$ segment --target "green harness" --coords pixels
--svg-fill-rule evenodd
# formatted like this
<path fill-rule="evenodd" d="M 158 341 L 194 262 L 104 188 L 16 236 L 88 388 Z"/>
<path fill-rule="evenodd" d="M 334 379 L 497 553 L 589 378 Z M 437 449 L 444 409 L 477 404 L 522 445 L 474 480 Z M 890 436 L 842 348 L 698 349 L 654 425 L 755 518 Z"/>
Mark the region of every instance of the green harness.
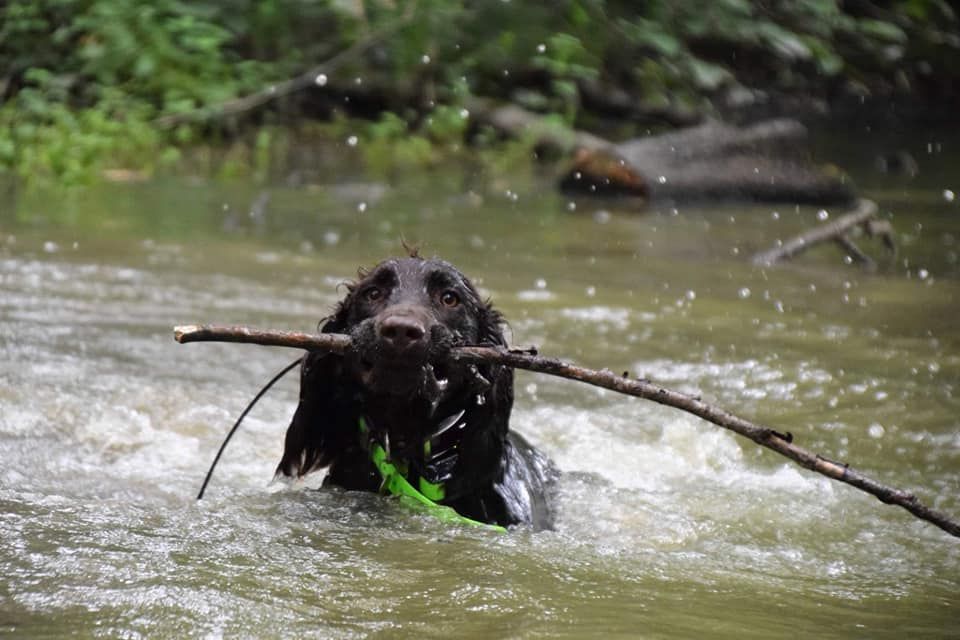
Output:
<path fill-rule="evenodd" d="M 359 428 L 362 440 L 368 448 L 372 462 L 382 478 L 381 492 L 393 496 L 399 496 L 401 500 L 410 504 L 419 505 L 434 517 L 446 522 L 484 528 L 493 531 L 505 533 L 507 529 L 499 525 L 485 523 L 462 516 L 452 508 L 437 503 L 445 497 L 445 489 L 443 483 L 432 483 L 421 477 L 418 482 L 419 490 L 410 483 L 394 462 L 390 461 L 384 448 L 370 436 L 369 427 L 362 416 L 359 420 Z"/>

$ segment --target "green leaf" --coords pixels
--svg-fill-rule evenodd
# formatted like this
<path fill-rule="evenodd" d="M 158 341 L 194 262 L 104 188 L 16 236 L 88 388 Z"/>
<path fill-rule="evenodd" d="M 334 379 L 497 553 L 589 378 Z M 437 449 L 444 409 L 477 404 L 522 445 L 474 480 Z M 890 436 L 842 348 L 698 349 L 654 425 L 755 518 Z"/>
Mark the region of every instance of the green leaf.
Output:
<path fill-rule="evenodd" d="M 892 23 L 878 20 L 868 19 L 863 19 L 858 22 L 859 30 L 864 34 L 889 43 L 905 44 L 908 40 L 907 34 L 898 26 Z"/>

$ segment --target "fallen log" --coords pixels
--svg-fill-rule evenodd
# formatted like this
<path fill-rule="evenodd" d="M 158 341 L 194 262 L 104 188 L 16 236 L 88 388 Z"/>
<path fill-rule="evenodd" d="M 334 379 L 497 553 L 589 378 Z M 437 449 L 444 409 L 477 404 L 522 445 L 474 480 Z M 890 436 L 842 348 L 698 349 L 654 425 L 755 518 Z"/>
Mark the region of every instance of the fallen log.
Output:
<path fill-rule="evenodd" d="M 883 502 L 901 507 L 916 517 L 931 523 L 953 536 L 960 538 L 960 524 L 949 517 L 922 504 L 912 493 L 882 484 L 851 468 L 848 464 L 834 461 L 794 444 L 792 434 L 779 432 L 736 416 L 699 398 L 664 388 L 649 381 L 616 374 L 608 370 L 590 370 L 558 359 L 539 356 L 534 352 L 511 350 L 500 347 L 469 346 L 452 349 L 450 356 L 452 360 L 470 363 L 490 363 L 552 375 L 578 381 L 679 409 L 736 433 L 795 462 L 805 468 L 873 495 Z M 326 351 L 342 354 L 352 348 L 349 336 L 337 334 L 310 334 L 259 330 L 250 328 L 209 325 L 186 325 L 174 327 L 174 338 L 180 343 L 207 341 L 239 342 L 275 346 L 285 346 L 313 351 Z"/>
<path fill-rule="evenodd" d="M 742 128 L 717 122 L 711 122 L 661 135 L 631 140 L 607 147 L 579 149 L 570 168 L 560 180 L 560 188 L 567 193 L 607 194 L 641 196 L 649 200 L 683 202 L 707 200 L 828 204 L 845 204 L 854 200 L 854 192 L 850 183 L 840 171 L 834 168 L 816 166 L 796 152 L 807 134 L 801 123 L 791 120 L 772 120 Z"/>
<path fill-rule="evenodd" d="M 571 195 L 640 197 L 646 200 L 686 202 L 703 200 L 783 202 L 821 204 L 848 204 L 856 199 L 851 183 L 838 168 L 816 166 L 799 153 L 807 134 L 805 126 L 795 120 L 783 119 L 765 121 L 743 128 L 714 121 L 662 134 L 615 143 L 588 132 L 563 129 L 548 118 L 511 104 L 498 104 L 486 99 L 472 98 L 467 103 L 472 118 L 512 137 L 532 138 L 535 145 L 573 154 L 573 162 L 559 180 L 559 189 Z"/>
<path fill-rule="evenodd" d="M 759 266 L 772 266 L 778 262 L 792 258 L 812 247 L 828 241 L 837 242 L 848 254 L 852 259 L 862 263 L 868 268 L 876 268 L 876 262 L 862 251 L 849 236 L 849 232 L 857 228 L 862 228 L 869 237 L 880 236 L 891 254 L 896 251 L 892 227 L 887 220 L 877 220 L 878 207 L 872 200 L 860 199 L 855 210 L 839 217 L 834 221 L 814 228 L 790 239 L 778 246 L 755 255 L 752 262 Z"/>

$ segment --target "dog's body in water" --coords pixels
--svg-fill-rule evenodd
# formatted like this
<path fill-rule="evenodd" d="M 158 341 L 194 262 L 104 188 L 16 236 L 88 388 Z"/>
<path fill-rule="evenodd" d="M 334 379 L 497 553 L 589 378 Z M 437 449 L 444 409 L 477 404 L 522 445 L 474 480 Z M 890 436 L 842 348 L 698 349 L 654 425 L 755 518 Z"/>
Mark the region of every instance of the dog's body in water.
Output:
<path fill-rule="evenodd" d="M 299 404 L 286 436 L 284 453 L 277 472 L 287 476 L 298 476 L 329 466 L 325 483 L 353 490 L 378 491 L 383 483 L 368 450 L 367 435 L 380 443 L 411 483 L 421 479 L 444 488 L 441 502 L 470 519 L 506 526 L 525 523 L 536 529 L 551 528 L 554 519 L 549 497 L 556 473 L 550 461 L 508 426 L 513 400 L 513 369 L 494 365 L 465 365 L 447 359 L 451 347 L 467 345 L 506 346 L 501 315 L 482 299 L 468 279 L 448 262 L 414 256 L 383 261 L 348 287 L 348 294 L 322 326 L 323 333 L 349 333 L 356 348 L 347 356 L 313 352 L 307 355 L 302 366 Z"/>

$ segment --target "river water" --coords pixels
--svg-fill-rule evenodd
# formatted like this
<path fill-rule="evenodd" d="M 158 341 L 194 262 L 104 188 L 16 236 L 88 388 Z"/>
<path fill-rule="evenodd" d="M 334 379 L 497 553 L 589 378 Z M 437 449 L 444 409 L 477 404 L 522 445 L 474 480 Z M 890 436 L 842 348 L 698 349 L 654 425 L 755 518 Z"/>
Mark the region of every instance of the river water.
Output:
<path fill-rule="evenodd" d="M 867 152 L 853 159 L 856 178 L 900 233 L 899 254 L 888 260 L 874 241 L 862 242 L 882 263 L 876 274 L 845 263 L 839 249 L 824 246 L 780 268 L 751 267 L 749 255 L 841 211 L 789 206 L 654 206 L 642 214 L 560 196 L 543 176 L 479 178 L 451 169 L 389 185 L 340 176 L 308 187 L 276 185 L 266 190 L 194 177 L 108 185 L 56 196 L 28 193 L 0 204 L 0 633 L 37 637 L 624 637 L 957 637 L 960 633 L 960 543 L 938 529 L 680 411 L 558 379 L 519 372 L 513 425 L 548 453 L 562 469 L 557 530 L 499 535 L 438 522 L 383 497 L 270 484 L 297 396 L 296 376 L 289 376 L 258 405 L 228 449 L 203 502 L 193 498 L 223 434 L 260 385 L 297 355 L 292 351 L 243 345 L 173 343 L 173 324 L 215 322 L 311 331 L 358 269 L 402 252 L 401 237 L 455 263 L 475 279 L 511 322 L 512 342 L 589 366 L 644 376 L 795 436 L 800 445 L 845 462 L 884 483 L 916 491 L 922 501 L 960 518 L 960 197 L 957 156 L 913 138 L 922 173 L 913 180 L 874 175 Z"/>

